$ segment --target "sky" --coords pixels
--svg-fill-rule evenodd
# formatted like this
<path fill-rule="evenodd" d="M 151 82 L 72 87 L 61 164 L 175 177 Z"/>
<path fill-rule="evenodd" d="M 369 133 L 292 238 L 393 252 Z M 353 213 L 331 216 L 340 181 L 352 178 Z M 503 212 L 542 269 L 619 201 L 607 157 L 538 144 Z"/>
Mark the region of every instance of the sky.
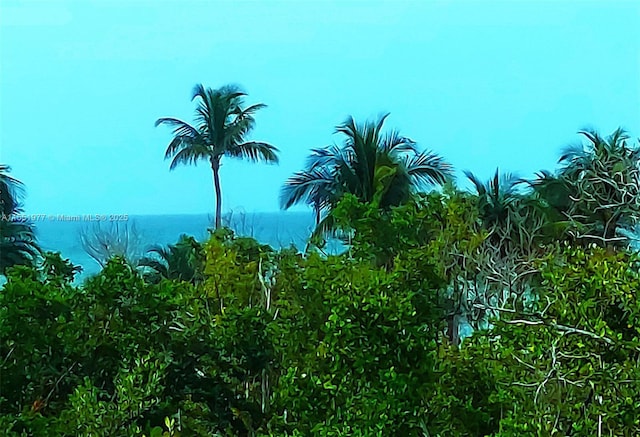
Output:
<path fill-rule="evenodd" d="M 214 201 L 211 170 L 207 163 L 170 170 L 163 153 L 171 138 L 169 127 L 154 127 L 155 120 L 166 115 L 193 121 L 192 89 L 197 82 L 213 89 L 229 83 L 239 84 L 248 93 L 247 102 L 269 105 L 256 115 L 256 127 L 248 139 L 267 141 L 280 149 L 280 164 L 275 166 L 225 159 L 221 168 L 224 210 L 277 211 L 280 187 L 293 172 L 302 169 L 310 149 L 341 141 L 333 130 L 350 115 L 360 122 L 390 112 L 385 126 L 415 140 L 421 148 L 433 150 L 452 163 L 461 177 L 465 169 L 487 179 L 497 168 L 528 178 L 541 169 L 553 170 L 562 147 L 580 140 L 577 131 L 590 126 L 607 135 L 621 125 L 635 138 L 640 137 L 640 1 L 326 1 L 52 0 L 0 0 L 0 159 L 26 187 L 25 211 L 30 214 L 146 214 L 213 213 Z"/>

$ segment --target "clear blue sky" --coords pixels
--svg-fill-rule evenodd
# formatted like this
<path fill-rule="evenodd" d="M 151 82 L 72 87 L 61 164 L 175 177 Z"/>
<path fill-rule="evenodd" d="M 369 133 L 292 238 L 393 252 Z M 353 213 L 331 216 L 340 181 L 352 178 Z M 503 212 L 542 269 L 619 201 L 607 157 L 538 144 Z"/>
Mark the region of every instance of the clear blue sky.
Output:
<path fill-rule="evenodd" d="M 387 125 L 445 156 L 460 172 L 467 169 L 487 178 L 497 166 L 527 176 L 542 168 L 553 169 L 560 148 L 578 139 L 575 131 L 590 125 L 607 134 L 620 125 L 640 137 L 640 1 L 495 2 L 477 1 L 255 1 L 58 1 L 0 0 L 0 157 L 27 186 L 26 210 L 30 213 L 64 214 L 123 213 L 212 213 L 214 202 L 210 168 L 204 163 L 170 172 L 162 154 L 171 137 L 167 127 L 154 128 L 154 121 L 163 115 L 192 120 L 191 90 L 197 82 L 213 88 L 231 82 L 240 83 L 249 94 L 248 103 L 265 102 L 269 107 L 257 115 L 257 126 L 251 138 L 270 142 L 282 150 L 279 167 L 227 160 L 222 163 L 223 207 L 263 212 L 277 210 L 279 187 L 291 173 L 301 168 L 310 148 L 332 143 L 334 126 L 351 114 L 360 120 L 390 111 Z"/>

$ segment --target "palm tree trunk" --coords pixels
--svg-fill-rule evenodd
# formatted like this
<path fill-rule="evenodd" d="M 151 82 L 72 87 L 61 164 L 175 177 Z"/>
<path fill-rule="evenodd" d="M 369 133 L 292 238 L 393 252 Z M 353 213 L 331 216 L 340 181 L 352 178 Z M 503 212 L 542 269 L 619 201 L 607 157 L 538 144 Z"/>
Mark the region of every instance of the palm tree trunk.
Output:
<path fill-rule="evenodd" d="M 215 193 L 216 200 L 215 211 L 215 228 L 217 229 L 221 228 L 221 206 L 222 202 L 219 172 L 220 166 L 220 157 L 213 158 L 213 156 L 210 160 L 213 174 L 213 178 Z"/>
<path fill-rule="evenodd" d="M 317 202 L 314 202 L 315 222 L 315 226 L 317 227 L 321 220 L 321 214 L 320 207 L 320 203 L 316 201 Z"/>
<path fill-rule="evenodd" d="M 459 343 L 459 323 L 456 316 L 452 314 L 448 316 L 447 324 L 448 323 L 447 335 L 450 342 L 458 347 Z"/>

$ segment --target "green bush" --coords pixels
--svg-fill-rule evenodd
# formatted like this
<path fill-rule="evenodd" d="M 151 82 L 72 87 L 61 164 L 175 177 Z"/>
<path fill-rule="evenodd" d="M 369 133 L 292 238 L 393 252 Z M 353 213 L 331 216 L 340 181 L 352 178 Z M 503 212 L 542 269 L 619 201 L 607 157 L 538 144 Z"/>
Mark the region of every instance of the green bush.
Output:
<path fill-rule="evenodd" d="M 538 262 L 543 279 L 534 311 L 528 312 L 506 312 L 490 331 L 476 333 L 460 350 L 447 349 L 440 365 L 441 381 L 429 409 L 431 413 L 429 422 L 436 429 L 446 430 L 443 435 L 494 435 L 499 436 L 546 435 L 609 435 L 634 436 L 640 433 L 640 304 L 637 293 L 640 287 L 637 256 L 624 253 L 615 253 L 596 248 L 586 249 L 560 246 Z"/>
<path fill-rule="evenodd" d="M 251 239 L 237 238 L 227 230 L 216 231 L 201 247 L 198 281 L 165 278 L 148 281 L 121 257 L 110 260 L 102 271 L 79 286 L 70 285 L 77 268 L 55 254 L 47 254 L 40 268 L 19 266 L 10 269 L 0 299 L 0 428 L 8 436 L 161 436 L 222 435 L 415 436 L 640 435 L 640 272 L 640 259 L 632 253 L 596 248 L 578 248 L 562 243 L 540 248 L 529 306 L 501 306 L 490 330 L 477 331 L 459 346 L 442 335 L 451 315 L 450 284 L 468 269 L 481 269 L 472 257 L 484 238 L 474 222 L 474 210 L 463 196 L 436 195 L 384 212 L 347 199 L 335 209 L 338 220 L 346 219 L 346 211 L 359 212 L 344 224 L 352 230 L 352 250 L 340 256 L 301 255 L 294 250 L 275 252 Z M 375 235 L 395 231 L 376 242 Z"/>

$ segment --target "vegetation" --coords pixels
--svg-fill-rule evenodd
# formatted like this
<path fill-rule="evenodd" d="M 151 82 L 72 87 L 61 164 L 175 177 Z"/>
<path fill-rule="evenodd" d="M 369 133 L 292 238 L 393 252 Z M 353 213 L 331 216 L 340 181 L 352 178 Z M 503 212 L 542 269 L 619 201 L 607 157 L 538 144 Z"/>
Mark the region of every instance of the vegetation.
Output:
<path fill-rule="evenodd" d="M 0 163 L 0 274 L 5 274 L 7 268 L 16 265 L 28 265 L 37 262 L 40 254 L 40 250 L 36 242 L 33 223 L 23 215 L 22 200 L 24 189 L 22 183 L 10 175 L 10 167 Z"/>
<path fill-rule="evenodd" d="M 623 231 L 633 231 L 640 215 L 640 169 L 638 165 L 640 150 L 627 144 L 629 137 L 623 129 L 618 129 L 605 139 L 593 130 L 580 132 L 588 140 L 586 145 L 580 144 L 566 148 L 559 160 L 562 166 L 557 175 L 546 172 L 542 172 L 538 181 L 534 182 L 535 189 L 547 203 L 566 223 L 566 231 L 569 236 L 581 244 L 595 243 L 602 246 L 624 246 L 628 244 L 628 236 Z"/>
<path fill-rule="evenodd" d="M 330 213 L 344 194 L 351 194 L 365 202 L 375 202 L 380 208 L 387 209 L 407 202 L 414 193 L 431 185 L 444 183 L 451 174 L 451 166 L 435 153 L 428 151 L 418 152 L 415 142 L 393 131 L 384 136 L 381 131 L 388 114 L 376 121 L 358 125 L 352 117 L 336 128 L 336 132 L 342 134 L 345 138 L 342 146 L 332 146 L 322 149 L 314 149 L 308 161 L 307 169 L 294 174 L 283 186 L 280 199 L 282 208 L 287 209 L 298 203 L 306 203 L 312 206 L 316 215 L 316 223 L 320 229 L 334 229 L 333 221 Z M 324 223 L 320 222 L 324 213 Z"/>
<path fill-rule="evenodd" d="M 133 223 L 113 221 L 109 223 L 98 222 L 94 222 L 92 226 L 86 226 L 81 229 L 80 234 L 80 240 L 82 247 L 86 253 L 102 267 L 104 267 L 109 259 L 116 256 L 122 257 L 132 264 L 137 264 L 142 256 L 143 249 L 142 236 Z"/>
<path fill-rule="evenodd" d="M 221 227 L 222 199 L 220 180 L 220 167 L 223 156 L 246 159 L 256 162 L 263 161 L 270 163 L 278 163 L 278 149 L 268 143 L 255 141 L 246 141 L 246 137 L 255 125 L 254 113 L 267 106 L 263 104 L 255 104 L 244 108 L 244 97 L 247 95 L 234 85 L 228 85 L 214 90 L 199 84 L 194 87 L 192 100 L 198 100 L 194 126 L 176 118 L 166 117 L 156 120 L 156 126 L 165 125 L 172 127 L 174 136 L 167 148 L 164 159 L 172 159 L 170 166 L 171 171 L 180 164 L 194 164 L 201 160 L 208 160 L 212 168 L 216 200 L 215 215 L 215 228 Z"/>
<path fill-rule="evenodd" d="M 332 257 L 312 248 L 303 254 L 294 248 L 278 251 L 218 226 L 203 243 L 183 234 L 176 244 L 154 247 L 138 264 L 113 253 L 99 273 L 77 286 L 73 282 L 79 268 L 55 253 L 43 253 L 37 263 L 6 263 L 7 281 L 0 293 L 0 427 L 7 436 L 312 436 L 640 436 L 640 256 L 631 246 L 631 233 L 638 220 L 638 153 L 621 129 L 604 139 L 594 132 L 584 132 L 588 145 L 562 153 L 557 173 L 543 172 L 531 182 L 498 171 L 486 182 L 467 172 L 474 189 L 462 192 L 449 177 L 452 169 L 433 152 L 418 152 L 413 142 L 395 133 L 381 135 L 384 119 L 358 127 L 351 118 L 337 130 L 347 137 L 343 146 L 314 150 L 308 169 L 289 180 L 283 190 L 283 206 L 309 202 L 318 216 L 319 228 L 345 235 L 346 252 Z M 190 130 L 175 119 L 160 119 L 176 128 L 174 162 L 190 162 L 222 150 L 204 138 L 207 127 Z M 201 108 L 218 108 L 220 98 L 241 113 L 237 97 L 200 87 Z M 11 196 L 2 205 L 17 205 Z M 422 191 L 442 183 L 440 190 Z"/>
<path fill-rule="evenodd" d="M 201 281 L 204 261 L 204 252 L 201 244 L 192 237 L 182 234 L 177 244 L 166 247 L 156 246 L 150 249 L 148 256 L 143 257 L 138 263 L 138 266 L 146 280 L 152 283 L 156 283 L 163 279 L 169 279 L 196 283 Z"/>

